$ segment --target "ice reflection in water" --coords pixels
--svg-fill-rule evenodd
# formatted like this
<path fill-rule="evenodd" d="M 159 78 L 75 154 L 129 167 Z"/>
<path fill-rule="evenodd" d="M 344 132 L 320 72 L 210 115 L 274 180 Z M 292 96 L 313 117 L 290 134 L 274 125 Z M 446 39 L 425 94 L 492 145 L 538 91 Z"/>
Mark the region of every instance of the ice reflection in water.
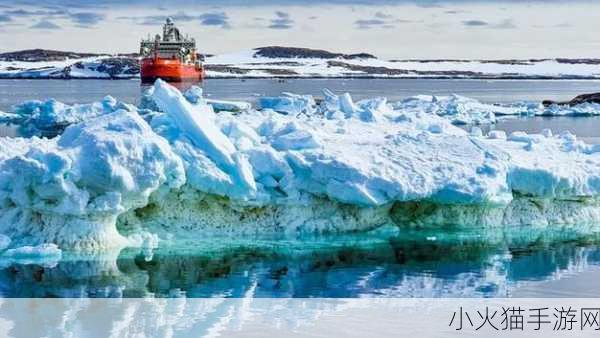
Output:
<path fill-rule="evenodd" d="M 4 297 L 289 297 L 379 297 L 507 297 L 523 281 L 542 281 L 585 270 L 600 263 L 600 238 L 590 228 L 584 236 L 580 231 L 567 230 L 531 229 L 490 230 L 485 233 L 447 232 L 442 236 L 420 231 L 399 232 L 395 229 L 384 229 L 372 233 L 296 240 L 238 239 L 215 238 L 164 244 L 149 257 L 131 248 L 117 253 L 85 256 L 65 253 L 62 260 L 54 264 L 6 264 L 0 271 L 0 291 Z"/>

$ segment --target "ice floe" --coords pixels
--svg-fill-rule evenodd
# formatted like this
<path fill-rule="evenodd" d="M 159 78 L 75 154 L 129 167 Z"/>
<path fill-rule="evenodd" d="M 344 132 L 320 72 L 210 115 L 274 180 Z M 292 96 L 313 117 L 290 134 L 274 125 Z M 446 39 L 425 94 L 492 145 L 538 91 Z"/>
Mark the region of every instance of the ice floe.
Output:
<path fill-rule="evenodd" d="M 107 114 L 120 109 L 135 111 L 136 107 L 120 102 L 110 96 L 106 96 L 102 101 L 89 104 L 82 104 L 68 105 L 53 99 L 43 101 L 33 100 L 22 103 L 14 107 L 14 112 L 9 114 L 0 114 L 0 123 L 7 123 L 14 124 L 19 126 L 19 133 L 23 136 L 29 137 L 35 135 L 43 136 L 52 135 L 63 130 L 68 125 L 79 122 L 98 116 Z"/>
<path fill-rule="evenodd" d="M 518 109 L 514 108 L 482 103 L 476 100 L 457 95 L 447 96 L 441 96 L 419 95 L 402 100 L 394 104 L 394 109 L 405 110 L 434 114 L 447 117 L 455 124 L 477 124 L 494 123 L 496 114 L 505 115 L 516 115 L 522 113 Z"/>
<path fill-rule="evenodd" d="M 547 226 L 553 224 L 575 225 L 600 221 L 600 148 L 586 144 L 567 132 L 560 135 L 492 132 L 488 137 L 479 130 L 467 132 L 451 124 L 458 117 L 480 114 L 484 119 L 495 114 L 522 113 L 516 109 L 482 104 L 456 96 L 445 99 L 413 98 L 392 105 L 382 98 L 354 102 L 348 94 L 336 95 L 326 90 L 323 102 L 292 94 L 261 101 L 261 110 L 250 109 L 243 113 L 221 111 L 218 115 L 199 91 L 183 93 L 159 80 L 137 106 L 105 102 L 88 105 L 89 111 L 102 112 L 76 120 L 58 137 L 51 139 L 0 138 L 0 231 L 21 246 L 55 242 L 60 248 L 99 249 L 122 245 L 154 247 L 158 237 L 186 234 L 285 232 L 290 234 L 366 230 L 389 224 L 405 226 L 493 226 L 516 225 Z M 39 103 L 27 111 L 42 110 Z M 68 111 L 76 117 L 77 107 Z"/>
<path fill-rule="evenodd" d="M 9 248 L 12 242 L 10 238 L 4 235 L 0 235 L 0 267 L 2 268 L 15 263 L 22 264 L 36 264 L 48 267 L 55 266 L 62 257 L 62 250 L 59 249 L 56 244 L 50 243 L 41 244 L 36 246 L 25 246 Z"/>
<path fill-rule="evenodd" d="M 355 102 L 348 93 L 337 95 L 324 88 L 322 98 L 316 98 L 310 95 L 302 95 L 286 93 L 276 97 L 259 97 L 256 102 L 257 110 L 265 111 L 269 110 L 286 115 L 321 115 L 329 119 L 346 119 L 354 116 L 366 122 L 371 122 L 393 111 L 401 111 L 416 114 L 430 114 L 439 116 L 456 125 L 472 125 L 495 124 L 498 119 L 522 116 L 589 116 L 600 115 L 600 104 L 586 103 L 573 106 L 554 104 L 546 106 L 536 102 L 521 102 L 510 104 L 496 104 L 484 103 L 474 99 L 457 95 L 444 96 L 418 95 L 394 102 L 390 102 L 382 97 Z M 44 101 L 32 100 L 16 105 L 11 112 L 0 112 L 0 124 L 9 124 L 15 126 L 17 134 L 24 137 L 38 136 L 53 137 L 61 133 L 68 125 L 120 110 L 137 111 L 146 117 L 160 110 L 153 95 L 153 88 L 142 94 L 141 103 L 137 106 L 118 101 L 109 95 L 99 102 L 69 105 L 52 99 Z M 253 109 L 249 102 L 208 99 L 204 97 L 202 88 L 193 86 L 182 94 L 188 102 L 197 106 L 210 106 L 214 112 L 246 113 Z"/>
<path fill-rule="evenodd" d="M 309 115 L 314 113 L 314 109 L 316 104 L 314 98 L 310 95 L 298 95 L 290 93 L 283 93 L 282 96 L 276 97 L 260 97 L 258 100 L 258 105 L 259 109 L 271 109 L 277 112 L 284 114 L 296 115 L 299 114 L 307 114 Z"/>
<path fill-rule="evenodd" d="M 520 102 L 509 104 L 494 104 L 484 103 L 474 99 L 458 95 L 442 96 L 422 95 L 418 95 L 392 103 L 392 107 L 397 110 L 420 112 L 437 115 L 449 119 L 452 123 L 457 125 L 470 124 L 474 125 L 481 124 L 491 124 L 496 123 L 497 119 L 502 117 L 521 116 L 589 116 L 600 115 L 600 104 L 592 103 L 584 103 L 573 106 L 554 104 L 545 106 L 538 102 Z"/>

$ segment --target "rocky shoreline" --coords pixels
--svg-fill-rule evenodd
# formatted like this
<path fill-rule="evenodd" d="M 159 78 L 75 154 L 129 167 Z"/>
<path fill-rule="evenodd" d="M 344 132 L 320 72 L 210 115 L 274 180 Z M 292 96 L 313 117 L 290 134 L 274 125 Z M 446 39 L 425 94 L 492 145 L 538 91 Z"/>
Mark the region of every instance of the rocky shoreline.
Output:
<path fill-rule="evenodd" d="M 556 104 L 557 105 L 575 106 L 580 104 L 589 103 L 600 104 L 600 93 L 591 93 L 587 94 L 582 94 L 577 96 L 569 101 L 561 101 L 545 100 L 541 103 L 545 106 L 548 106 Z"/>

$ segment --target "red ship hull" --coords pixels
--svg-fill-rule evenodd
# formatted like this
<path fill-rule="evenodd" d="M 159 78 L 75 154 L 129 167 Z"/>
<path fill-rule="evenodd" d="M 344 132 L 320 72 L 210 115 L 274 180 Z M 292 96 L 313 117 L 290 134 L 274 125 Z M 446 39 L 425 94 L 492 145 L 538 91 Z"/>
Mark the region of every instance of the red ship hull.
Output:
<path fill-rule="evenodd" d="M 204 77 L 204 71 L 202 66 L 199 67 L 192 64 L 183 64 L 177 59 L 147 58 L 142 60 L 141 69 L 141 78 L 142 82 L 153 82 L 157 79 L 161 79 L 170 82 L 201 81 Z"/>

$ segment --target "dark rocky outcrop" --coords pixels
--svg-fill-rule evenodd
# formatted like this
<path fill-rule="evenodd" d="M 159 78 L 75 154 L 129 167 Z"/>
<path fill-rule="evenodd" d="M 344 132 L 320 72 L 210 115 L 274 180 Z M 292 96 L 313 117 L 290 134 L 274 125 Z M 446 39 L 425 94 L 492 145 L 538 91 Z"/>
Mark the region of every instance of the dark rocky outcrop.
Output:
<path fill-rule="evenodd" d="M 531 65 L 538 62 L 548 61 L 551 59 L 497 59 L 493 60 L 475 59 L 393 59 L 389 62 L 399 62 L 397 63 L 406 62 L 429 63 L 452 62 L 462 63 L 475 62 L 486 64 L 493 64 L 516 65 Z M 569 59 L 557 59 L 558 63 L 562 63 L 558 60 L 563 60 L 562 64 L 563 63 L 568 63 Z M 578 63 L 577 60 L 572 60 L 571 64 L 572 63 Z"/>
<path fill-rule="evenodd" d="M 52 76 L 54 77 L 70 79 L 74 77 L 70 74 L 74 68 L 81 70 L 87 69 L 101 73 L 105 73 L 111 78 L 132 78 L 137 76 L 140 71 L 140 64 L 136 58 L 120 57 L 115 57 L 98 60 L 98 62 L 78 62 L 64 68 L 60 76 Z"/>
<path fill-rule="evenodd" d="M 347 69 L 350 71 L 356 72 L 356 71 L 365 73 L 366 74 L 375 74 L 396 75 L 405 75 L 410 73 L 410 71 L 402 69 L 395 69 L 383 67 L 356 65 L 338 61 L 328 61 L 328 67 L 339 67 Z"/>
<path fill-rule="evenodd" d="M 241 75 L 246 75 L 253 71 L 261 71 L 273 76 L 295 76 L 300 75 L 294 71 L 289 69 L 267 68 L 245 68 L 227 65 L 214 65 L 206 65 L 204 70 L 209 71 Z"/>
<path fill-rule="evenodd" d="M 133 58 L 128 58 L 120 57 L 118 58 L 112 58 L 102 59 L 99 66 L 96 67 L 96 71 L 106 73 L 112 77 L 133 75 L 139 74 L 140 70 L 140 65 L 137 59 Z"/>
<path fill-rule="evenodd" d="M 584 103 L 596 103 L 600 104 L 600 93 L 592 93 L 588 94 L 584 94 L 576 96 L 576 97 L 569 101 L 564 101 L 562 102 L 550 100 L 545 100 L 541 103 L 545 106 L 548 106 L 553 104 L 573 106 Z"/>
<path fill-rule="evenodd" d="M 572 59 L 562 58 L 558 58 L 555 60 L 559 63 L 568 64 L 585 64 L 596 65 L 600 64 L 600 59 Z"/>
<path fill-rule="evenodd" d="M 62 51 L 39 49 L 32 49 L 26 50 L 12 52 L 2 53 L 0 55 L 0 61 L 28 61 L 32 62 L 47 61 L 63 61 L 67 59 L 72 59 L 88 57 L 99 56 L 104 54 L 84 53 L 79 53 L 67 51 Z"/>
<path fill-rule="evenodd" d="M 350 54 L 334 53 L 328 51 L 315 49 L 291 47 L 269 46 L 257 48 L 256 47 L 254 57 L 278 58 L 310 58 L 333 59 L 339 58 L 344 59 L 375 59 L 375 56 L 367 53 Z"/>
<path fill-rule="evenodd" d="M 228 65 L 215 64 L 211 64 L 209 65 L 205 65 L 204 69 L 206 70 L 204 71 L 212 71 L 222 73 L 227 73 L 241 75 L 246 74 L 251 70 L 247 69 Z"/>
<path fill-rule="evenodd" d="M 391 76 L 406 75 L 407 77 L 422 76 L 442 78 L 483 78 L 487 76 L 486 74 L 477 72 L 467 71 L 420 71 L 408 69 L 399 69 L 376 66 L 369 66 L 359 65 L 338 61 L 328 61 L 328 67 L 341 67 L 353 72 L 361 72 L 365 75 L 386 75 Z M 346 73 L 346 76 L 358 76 L 354 73 Z M 513 76 L 512 74 L 502 74 L 502 76 Z M 518 74 L 514 75 L 514 76 L 518 76 Z"/>
<path fill-rule="evenodd" d="M 40 49 L 30 49 L 28 50 L 24 50 L 4 53 L 0 53 L 0 61 L 23 61 L 32 62 L 55 61 L 64 61 L 68 59 L 78 59 L 90 57 L 108 56 L 110 54 L 104 53 L 105 54 L 97 53 L 83 53 L 79 52 L 63 51 Z M 139 53 L 121 53 L 116 55 L 116 57 L 125 58 L 135 58 L 139 57 Z"/>

